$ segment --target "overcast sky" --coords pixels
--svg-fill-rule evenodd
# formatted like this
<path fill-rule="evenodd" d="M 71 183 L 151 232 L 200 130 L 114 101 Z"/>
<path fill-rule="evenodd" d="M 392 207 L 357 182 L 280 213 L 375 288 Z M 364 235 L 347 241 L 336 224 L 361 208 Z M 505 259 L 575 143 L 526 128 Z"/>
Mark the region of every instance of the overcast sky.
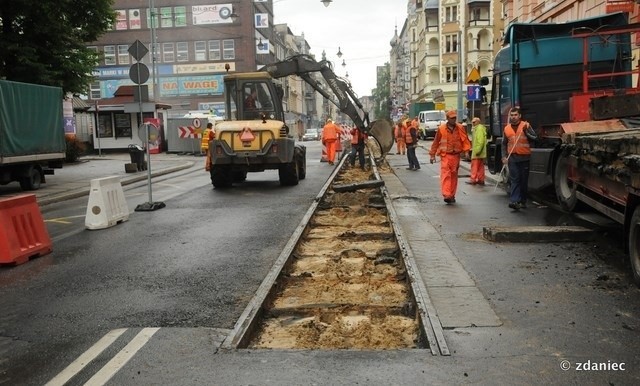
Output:
<path fill-rule="evenodd" d="M 371 94 L 371 90 L 376 87 L 376 67 L 389 62 L 390 42 L 393 37 L 396 25 L 399 33 L 407 16 L 407 0 L 333 0 L 329 7 L 325 7 L 319 0 L 273 0 L 274 20 L 275 24 L 286 23 L 295 35 L 304 35 L 311 48 L 311 52 L 320 61 L 322 50 L 326 51 L 328 60 L 335 62 L 334 72 L 342 77 L 347 71 L 354 90 L 359 97 Z M 343 55 L 341 59 L 336 58 L 339 46 Z M 343 58 L 347 65 L 343 69 L 341 65 Z"/>

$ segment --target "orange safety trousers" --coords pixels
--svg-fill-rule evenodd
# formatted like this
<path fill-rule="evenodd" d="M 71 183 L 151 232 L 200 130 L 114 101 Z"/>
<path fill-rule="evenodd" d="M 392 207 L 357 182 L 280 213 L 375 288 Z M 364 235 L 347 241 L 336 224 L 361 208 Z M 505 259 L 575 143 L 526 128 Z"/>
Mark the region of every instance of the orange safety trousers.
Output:
<path fill-rule="evenodd" d="M 405 154 L 406 152 L 406 144 L 404 140 L 404 138 L 396 138 L 397 149 L 397 153 L 401 154 Z"/>
<path fill-rule="evenodd" d="M 470 182 L 483 183 L 485 182 L 485 175 L 484 158 L 476 158 L 471 160 L 471 169 Z"/>
<path fill-rule="evenodd" d="M 325 144 L 327 152 L 327 156 L 328 162 L 332 163 L 336 160 L 335 159 L 337 144 L 337 140 L 335 139 L 329 139 L 325 141 Z"/>
<path fill-rule="evenodd" d="M 458 181 L 458 172 L 460 161 L 460 154 L 453 154 L 447 153 L 441 157 L 440 177 L 441 191 L 444 198 L 454 198 L 456 194 Z"/>

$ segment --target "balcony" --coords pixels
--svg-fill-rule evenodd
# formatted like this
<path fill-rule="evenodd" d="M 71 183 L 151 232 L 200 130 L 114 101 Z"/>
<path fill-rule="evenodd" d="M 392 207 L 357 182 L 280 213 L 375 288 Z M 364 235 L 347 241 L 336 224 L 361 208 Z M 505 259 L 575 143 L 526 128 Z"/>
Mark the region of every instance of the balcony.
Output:
<path fill-rule="evenodd" d="M 480 19 L 469 20 L 468 25 L 468 26 L 472 27 L 485 26 L 491 26 L 490 21 L 489 19 L 485 19 L 479 18 Z"/>

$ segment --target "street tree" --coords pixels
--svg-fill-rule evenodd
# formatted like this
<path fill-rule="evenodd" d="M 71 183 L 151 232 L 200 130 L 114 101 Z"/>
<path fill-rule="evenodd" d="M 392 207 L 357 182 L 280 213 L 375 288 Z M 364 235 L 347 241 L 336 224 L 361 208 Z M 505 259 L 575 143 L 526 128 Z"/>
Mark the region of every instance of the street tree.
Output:
<path fill-rule="evenodd" d="M 87 44 L 97 40 L 101 35 L 112 27 L 115 20 L 115 13 L 113 9 L 113 0 L 16 0 L 4 1 L 0 2 L 0 78 L 16 81 L 41 84 L 61 87 L 65 92 L 84 93 L 93 79 L 92 72 L 98 62 L 98 52 L 87 48 Z"/>
<path fill-rule="evenodd" d="M 372 90 L 375 106 L 375 119 L 382 118 L 390 119 L 390 111 L 388 106 L 388 102 L 390 99 L 390 64 L 387 62 L 377 73 L 377 87 Z"/>

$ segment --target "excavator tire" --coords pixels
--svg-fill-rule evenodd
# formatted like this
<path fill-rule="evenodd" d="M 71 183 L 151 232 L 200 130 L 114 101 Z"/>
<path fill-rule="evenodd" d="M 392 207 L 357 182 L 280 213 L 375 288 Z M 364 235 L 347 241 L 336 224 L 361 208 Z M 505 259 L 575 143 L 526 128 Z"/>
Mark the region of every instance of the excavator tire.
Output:
<path fill-rule="evenodd" d="M 238 183 L 243 182 L 246 180 L 247 176 L 247 172 L 245 171 L 233 171 L 231 174 L 232 178 L 232 182 Z"/>
<path fill-rule="evenodd" d="M 231 186 L 232 182 L 230 173 L 228 169 L 224 167 L 212 167 L 210 171 L 211 180 L 214 188 L 219 189 L 227 188 Z"/>
<path fill-rule="evenodd" d="M 381 155 L 382 157 L 389 152 L 392 148 L 394 143 L 393 126 L 391 121 L 384 119 L 380 119 L 372 122 L 370 131 L 369 132 L 379 144 L 382 153 Z"/>
<path fill-rule="evenodd" d="M 637 286 L 640 287 L 640 204 L 635 209 L 630 221 L 628 236 L 628 242 L 629 256 L 634 280 Z"/>
<path fill-rule="evenodd" d="M 306 178 L 306 148 L 302 148 L 298 147 L 295 149 L 294 156 L 296 163 L 297 161 L 298 169 L 298 176 L 299 180 L 302 180 Z"/>
<path fill-rule="evenodd" d="M 278 168 L 280 184 L 283 186 L 293 186 L 298 184 L 299 180 L 298 163 L 295 158 L 292 162 L 280 165 L 279 170 Z"/>

